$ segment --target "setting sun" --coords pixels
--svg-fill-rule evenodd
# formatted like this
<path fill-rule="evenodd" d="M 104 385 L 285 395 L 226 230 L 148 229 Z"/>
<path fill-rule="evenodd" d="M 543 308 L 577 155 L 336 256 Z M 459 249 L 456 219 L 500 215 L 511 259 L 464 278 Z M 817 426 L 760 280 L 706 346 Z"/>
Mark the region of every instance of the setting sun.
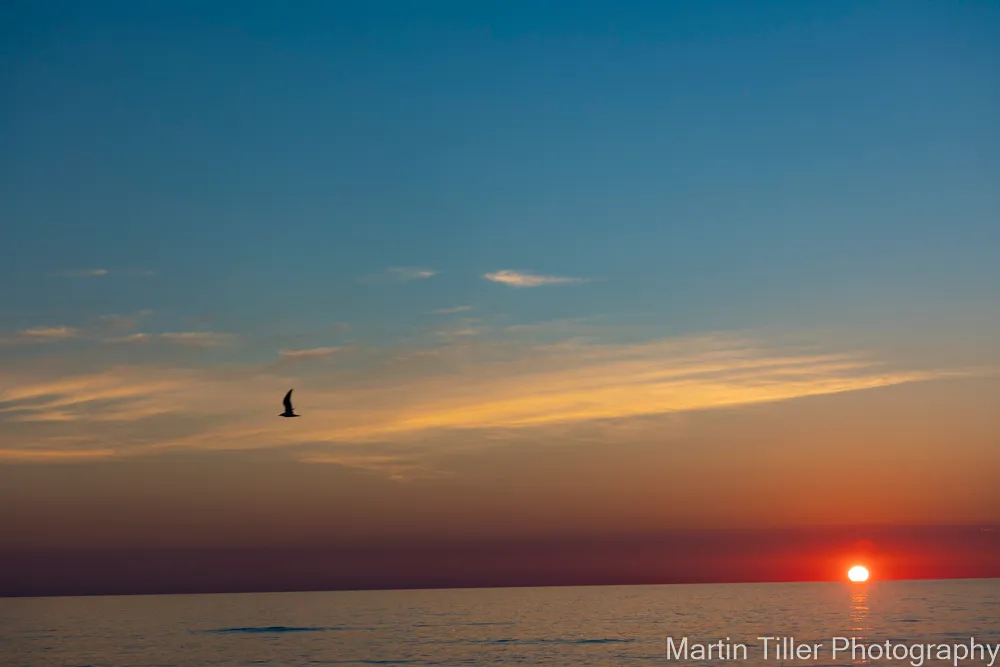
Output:
<path fill-rule="evenodd" d="M 868 580 L 869 576 L 868 570 L 862 566 L 858 565 L 851 568 L 848 572 L 848 578 L 853 582 L 863 582 Z"/>

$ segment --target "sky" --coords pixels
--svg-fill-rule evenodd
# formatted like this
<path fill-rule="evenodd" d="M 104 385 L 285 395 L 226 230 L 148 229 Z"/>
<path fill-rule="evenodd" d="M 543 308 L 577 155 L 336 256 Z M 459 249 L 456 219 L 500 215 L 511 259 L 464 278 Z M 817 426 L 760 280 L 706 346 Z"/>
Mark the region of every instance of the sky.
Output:
<path fill-rule="evenodd" d="M 1000 576 L 1000 290 L 1000 5 L 994 2 L 341 2 L 51 2 L 7 2 L 0 10 L 0 558 L 0 595 L 397 586 L 824 579 L 859 556 L 882 564 L 881 577 Z M 281 397 L 291 387 L 299 419 L 280 419 Z M 117 564 L 139 553 L 145 565 L 127 575 Z"/>

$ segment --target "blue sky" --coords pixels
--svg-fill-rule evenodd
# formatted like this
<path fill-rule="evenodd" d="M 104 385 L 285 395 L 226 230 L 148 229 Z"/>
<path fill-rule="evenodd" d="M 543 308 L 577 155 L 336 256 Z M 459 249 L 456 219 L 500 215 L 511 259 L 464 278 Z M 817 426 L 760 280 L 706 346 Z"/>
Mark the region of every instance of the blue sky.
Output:
<path fill-rule="evenodd" d="M 674 331 L 757 326 L 813 310 L 818 301 L 848 317 L 853 304 L 927 308 L 956 294 L 980 303 L 1000 281 L 997 266 L 1000 151 L 996 40 L 1000 11 L 995 3 L 574 3 L 477 4 L 419 3 L 302 3 L 292 10 L 282 3 L 56 3 L 8 7 L 4 40 L 0 214 L 14 225 L 1 249 L 7 325 L 65 324 L 67 318 L 151 308 L 174 319 L 210 313 L 232 328 L 266 329 L 277 317 L 305 330 L 337 321 L 378 323 L 379 331 L 413 328 L 424 310 L 469 304 L 521 321 L 605 314 L 642 317 Z M 504 268 L 599 280 L 575 287 L 510 290 L 484 281 L 482 274 Z M 392 266 L 427 266 L 440 274 L 397 289 L 357 282 Z M 110 271 L 102 280 L 54 281 L 45 274 L 96 268 Z M 128 270 L 156 272 L 155 278 L 115 277 Z"/>
<path fill-rule="evenodd" d="M 4 292 L 0 321 L 0 424 L 13 439 L 0 455 L 46 459 L 70 452 L 102 457 L 171 447 L 286 447 L 309 460 L 346 461 L 341 450 L 375 438 L 385 450 L 362 456 L 363 465 L 409 466 L 413 437 L 424 454 L 465 433 L 702 411 L 996 372 L 998 359 L 1000 175 L 1000 7 L 996 3 L 830 2 L 548 3 L 476 3 L 8 3 L 0 15 L 0 283 Z M 300 388 L 302 410 L 316 416 L 290 432 L 270 414 L 288 385 Z M 994 459 L 972 439 L 969 455 L 985 465 Z M 972 424 L 957 407 L 948 418 Z"/>

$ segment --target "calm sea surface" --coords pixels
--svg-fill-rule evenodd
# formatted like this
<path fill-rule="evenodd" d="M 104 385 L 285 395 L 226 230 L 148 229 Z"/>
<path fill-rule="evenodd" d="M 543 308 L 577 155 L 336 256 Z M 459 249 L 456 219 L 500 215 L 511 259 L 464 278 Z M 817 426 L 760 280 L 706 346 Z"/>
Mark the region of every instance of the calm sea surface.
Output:
<path fill-rule="evenodd" d="M 701 664 L 782 665 L 771 642 L 766 660 L 759 636 L 791 636 L 800 644 L 823 644 L 815 658 L 783 660 L 785 665 L 910 665 L 918 644 L 960 645 L 959 658 L 973 640 L 994 650 L 1000 642 L 1000 579 L 916 582 L 706 585 L 454 590 L 15 599 L 0 599 L 0 663 L 3 667 L 128 666 L 199 667 L 203 666 L 396 665 L 611 665 L 692 664 L 700 662 L 690 652 L 688 661 L 667 658 L 667 640 L 710 643 L 720 640 L 747 645 L 746 659 L 735 647 L 730 660 L 714 659 Z M 888 642 L 897 657 L 832 651 L 836 637 L 854 638 L 864 644 Z M 991 654 L 976 647 L 963 665 L 990 665 Z M 931 667 L 955 664 L 934 654 L 922 664 Z"/>

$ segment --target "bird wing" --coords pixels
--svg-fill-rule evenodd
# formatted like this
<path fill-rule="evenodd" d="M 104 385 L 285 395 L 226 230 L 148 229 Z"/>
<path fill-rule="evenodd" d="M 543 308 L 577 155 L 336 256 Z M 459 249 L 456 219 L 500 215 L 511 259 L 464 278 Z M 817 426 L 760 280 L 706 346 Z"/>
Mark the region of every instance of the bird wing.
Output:
<path fill-rule="evenodd" d="M 290 389 L 286 394 L 283 400 L 283 403 L 286 410 L 292 411 L 291 395 L 293 390 Z"/>

